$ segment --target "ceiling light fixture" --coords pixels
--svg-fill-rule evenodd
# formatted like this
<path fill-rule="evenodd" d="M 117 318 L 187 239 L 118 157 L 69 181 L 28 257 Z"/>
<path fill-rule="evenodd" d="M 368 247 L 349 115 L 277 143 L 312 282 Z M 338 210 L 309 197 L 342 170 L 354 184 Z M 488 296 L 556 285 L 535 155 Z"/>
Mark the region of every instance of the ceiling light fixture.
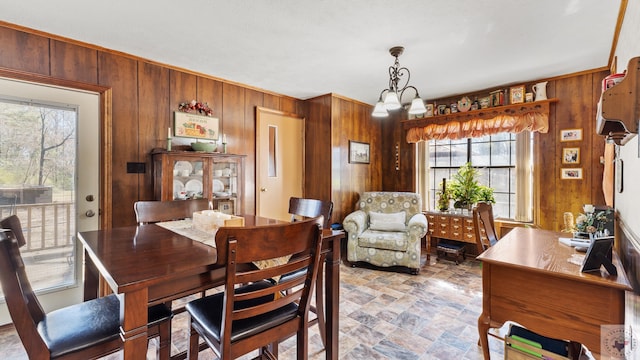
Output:
<path fill-rule="evenodd" d="M 401 101 L 404 91 L 410 88 L 416 92 L 415 97 L 412 101 L 408 113 L 413 115 L 426 113 L 424 102 L 420 97 L 417 90 L 414 86 L 408 85 L 410 77 L 410 71 L 405 67 L 400 67 L 398 57 L 404 52 L 404 47 L 400 46 L 396 46 L 389 50 L 390 54 L 395 57 L 394 65 L 389 67 L 389 88 L 383 90 L 380 94 L 379 99 L 374 108 L 371 116 L 378 117 L 384 117 L 388 116 L 388 111 L 396 110 L 402 108 Z M 406 77 L 406 79 L 400 79 Z"/>

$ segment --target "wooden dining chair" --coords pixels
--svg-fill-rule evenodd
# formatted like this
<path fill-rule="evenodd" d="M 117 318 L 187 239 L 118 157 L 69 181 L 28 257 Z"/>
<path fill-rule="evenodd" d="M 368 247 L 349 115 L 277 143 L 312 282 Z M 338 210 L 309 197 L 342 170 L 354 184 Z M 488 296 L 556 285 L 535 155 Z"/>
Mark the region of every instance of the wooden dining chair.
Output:
<path fill-rule="evenodd" d="M 494 220 L 491 203 L 481 202 L 474 207 L 473 212 L 474 232 L 475 230 L 477 249 L 479 255 L 481 253 L 491 246 L 493 246 L 499 240 L 496 234 Z M 483 234 L 481 230 L 485 230 Z"/>
<path fill-rule="evenodd" d="M 289 200 L 289 206 L 288 213 L 292 215 L 292 221 L 296 221 L 299 217 L 306 218 L 314 218 L 321 215 L 324 217 L 323 228 L 329 228 L 333 207 L 333 203 L 330 201 L 325 201 L 307 198 L 291 197 Z"/>
<path fill-rule="evenodd" d="M 291 197 L 289 203 L 288 213 L 292 215 L 292 221 L 296 221 L 300 219 L 309 218 L 314 218 L 319 216 L 323 216 L 323 228 L 329 228 L 333 207 L 332 201 L 324 201 L 316 199 Z M 312 318 L 309 322 L 309 328 L 317 323 L 323 346 L 326 346 L 326 325 L 324 309 L 324 293 L 323 289 L 324 279 L 324 260 L 322 257 L 318 273 L 318 279 L 316 283 L 316 291 L 315 295 L 316 303 L 310 307 L 311 312 L 315 314 L 315 318 Z M 282 278 L 286 279 L 291 276 L 303 276 L 306 270 L 302 268 L 300 272 L 285 274 Z"/>
<path fill-rule="evenodd" d="M 139 224 L 145 224 L 176 220 L 181 220 L 191 218 L 194 212 L 210 209 L 210 204 L 208 199 L 191 199 L 189 200 L 155 201 L 138 201 L 134 203 L 134 209 L 136 216 L 136 222 Z M 175 304 L 168 304 L 176 315 L 185 311 L 184 300 L 179 299 Z M 200 297 L 204 297 L 206 290 L 199 291 Z"/>
<path fill-rule="evenodd" d="M 94 359 L 105 356 L 121 349 L 123 345 L 120 335 L 121 318 L 120 313 L 121 297 L 114 294 L 62 308 L 45 314 L 30 284 L 19 248 L 25 244 L 24 238 L 18 217 L 13 215 L 0 221 L 0 279 L 7 306 L 14 325 L 24 347 L 29 359 L 63 359 L 67 360 L 84 359 Z M 169 326 L 172 313 L 169 308 L 161 304 L 148 308 L 148 338 L 161 337 L 156 356 L 161 359 L 170 359 Z"/>
<path fill-rule="evenodd" d="M 274 344 L 292 335 L 297 334 L 297 359 L 308 359 L 308 317 L 312 293 L 318 274 L 322 237 L 319 217 L 287 224 L 251 227 L 221 227 L 216 234 L 217 264 L 225 266 L 226 276 L 223 292 L 190 302 L 186 305 L 190 318 L 190 329 L 188 358 L 194 360 L 198 359 L 199 337 L 202 337 L 220 359 L 234 359 L 257 349 L 268 359 L 277 359 L 277 346 L 273 346 L 271 352 L 269 345 Z M 274 259 L 282 259 L 277 265 L 248 270 L 241 265 Z M 307 269 L 305 277 L 293 277 L 273 283 L 271 279 L 300 269 Z M 293 287 L 295 291 L 287 293 Z"/>
<path fill-rule="evenodd" d="M 139 224 L 152 223 L 190 218 L 194 212 L 209 209 L 209 199 L 196 199 L 194 200 L 153 201 L 138 201 L 134 203 L 134 209 L 136 216 L 136 220 Z"/>

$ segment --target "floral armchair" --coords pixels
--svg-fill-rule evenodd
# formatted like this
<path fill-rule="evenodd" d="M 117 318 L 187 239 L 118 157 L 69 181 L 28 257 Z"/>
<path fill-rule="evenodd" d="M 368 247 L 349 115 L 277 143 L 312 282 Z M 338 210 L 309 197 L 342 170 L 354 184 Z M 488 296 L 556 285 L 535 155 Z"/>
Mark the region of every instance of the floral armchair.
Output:
<path fill-rule="evenodd" d="M 409 268 L 414 275 L 420 271 L 421 245 L 421 240 L 427 232 L 428 222 L 422 211 L 420 194 L 405 192 L 363 192 L 360 197 L 357 210 L 346 217 L 343 222 L 343 226 L 348 234 L 347 247 L 347 260 L 351 262 L 363 261 L 379 267 L 403 266 Z"/>

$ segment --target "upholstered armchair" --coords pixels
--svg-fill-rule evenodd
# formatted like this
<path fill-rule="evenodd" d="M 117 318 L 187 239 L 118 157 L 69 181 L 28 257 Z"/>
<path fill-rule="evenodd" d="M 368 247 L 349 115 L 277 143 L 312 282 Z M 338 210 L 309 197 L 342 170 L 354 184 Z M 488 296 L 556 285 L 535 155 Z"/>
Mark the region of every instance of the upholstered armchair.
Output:
<path fill-rule="evenodd" d="M 417 274 L 420 269 L 421 247 L 421 240 L 427 232 L 428 222 L 422 211 L 420 194 L 405 192 L 365 192 L 360 195 L 357 210 L 346 217 L 343 222 L 343 227 L 348 234 L 347 249 L 347 260 L 353 263 L 361 261 L 381 267 L 403 266 L 409 268 L 412 274 Z"/>

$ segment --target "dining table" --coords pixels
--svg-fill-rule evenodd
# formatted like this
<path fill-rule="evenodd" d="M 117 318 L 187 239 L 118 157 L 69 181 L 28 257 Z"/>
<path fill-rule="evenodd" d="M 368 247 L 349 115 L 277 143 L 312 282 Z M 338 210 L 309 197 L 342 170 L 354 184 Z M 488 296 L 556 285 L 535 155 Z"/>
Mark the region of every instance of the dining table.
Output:
<path fill-rule="evenodd" d="M 180 231 L 176 232 L 160 224 L 142 224 L 134 226 L 117 227 L 78 233 L 78 239 L 84 248 L 85 260 L 84 299 L 89 300 L 101 295 L 101 277 L 113 293 L 122 294 L 121 310 L 123 317 L 120 331 L 123 342 L 124 359 L 146 359 L 147 347 L 147 306 L 168 302 L 224 284 L 225 274 L 224 265 L 217 264 L 217 252 L 213 241 L 204 242 Z M 326 317 L 325 350 L 326 359 L 338 359 L 340 250 L 344 232 L 340 230 L 323 229 L 322 236 L 323 262 L 325 271 L 319 271 L 317 291 L 324 289 L 324 313 Z M 250 215 L 242 215 L 246 226 L 261 226 L 287 223 L 283 221 Z"/>

